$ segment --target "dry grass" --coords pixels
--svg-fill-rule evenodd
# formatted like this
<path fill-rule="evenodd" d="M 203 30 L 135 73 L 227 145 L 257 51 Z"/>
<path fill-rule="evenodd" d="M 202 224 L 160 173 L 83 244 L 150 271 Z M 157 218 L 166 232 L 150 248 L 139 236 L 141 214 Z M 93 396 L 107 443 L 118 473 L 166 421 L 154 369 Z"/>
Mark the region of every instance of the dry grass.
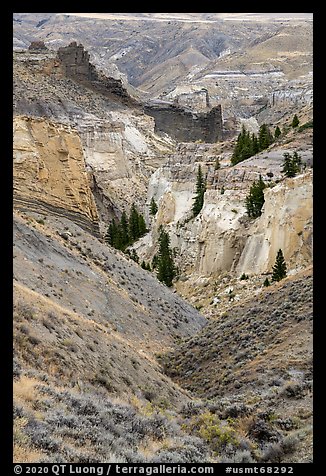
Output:
<path fill-rule="evenodd" d="M 27 447 L 23 447 L 19 445 L 15 444 L 14 443 L 13 452 L 13 462 L 16 463 L 36 463 L 40 461 L 45 455 L 43 453 Z"/>
<path fill-rule="evenodd" d="M 14 381 L 13 386 L 13 392 L 15 400 L 20 404 L 34 407 L 33 406 L 36 401 L 38 396 L 35 387 L 37 385 L 40 383 L 38 380 L 26 376 L 22 376 L 18 381 Z"/>

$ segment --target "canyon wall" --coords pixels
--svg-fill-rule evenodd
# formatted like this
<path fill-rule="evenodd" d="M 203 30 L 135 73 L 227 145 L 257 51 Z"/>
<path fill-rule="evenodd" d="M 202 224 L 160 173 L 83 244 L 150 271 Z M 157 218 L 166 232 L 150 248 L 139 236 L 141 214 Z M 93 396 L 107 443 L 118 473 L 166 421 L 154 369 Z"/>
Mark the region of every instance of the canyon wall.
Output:
<path fill-rule="evenodd" d="M 151 259 L 158 239 L 158 229 L 161 224 L 169 231 L 172 247 L 176 249 L 176 261 L 183 275 L 217 276 L 226 272 L 238 277 L 243 273 L 254 275 L 271 272 L 279 247 L 283 250 L 289 271 L 303 268 L 311 263 L 312 255 L 312 171 L 308 168 L 303 173 L 292 179 L 282 179 L 282 153 L 271 152 L 265 159 L 252 158 L 233 167 L 222 166 L 219 170 L 214 170 L 214 163 L 211 159 L 214 149 L 206 144 L 198 144 L 193 146 L 184 144 L 167 164 L 157 170 L 150 179 L 147 204 L 153 196 L 159 208 L 154 219 L 148 216 L 153 225 L 151 233 L 137 244 L 137 251 L 142 259 Z M 254 220 L 248 217 L 245 205 L 245 199 L 254 180 L 258 179 L 260 174 L 268 186 L 265 190 L 265 203 L 260 217 Z M 207 189 L 202 210 L 194 219 L 192 215 L 192 207 L 195 194 L 195 182 L 199 162 L 202 166 L 203 174 L 207 176 Z M 266 174 L 272 174 L 272 179 Z"/>
<path fill-rule="evenodd" d="M 51 122 L 47 120 L 21 116 L 16 116 L 14 120 L 13 153 L 14 206 L 21 210 L 31 210 L 49 212 L 65 216 L 94 234 L 98 234 L 98 214 L 90 187 L 90 179 L 86 171 L 82 147 L 79 136 L 75 130 L 68 126 Z"/>
<path fill-rule="evenodd" d="M 145 113 L 154 117 L 155 121 L 155 132 L 160 134 L 165 133 L 169 135 L 178 142 L 191 142 L 200 141 L 208 143 L 213 143 L 222 140 L 223 134 L 221 105 L 215 106 L 207 112 L 194 112 L 187 108 L 182 107 L 172 103 L 158 102 L 160 103 L 146 105 L 144 108 Z"/>

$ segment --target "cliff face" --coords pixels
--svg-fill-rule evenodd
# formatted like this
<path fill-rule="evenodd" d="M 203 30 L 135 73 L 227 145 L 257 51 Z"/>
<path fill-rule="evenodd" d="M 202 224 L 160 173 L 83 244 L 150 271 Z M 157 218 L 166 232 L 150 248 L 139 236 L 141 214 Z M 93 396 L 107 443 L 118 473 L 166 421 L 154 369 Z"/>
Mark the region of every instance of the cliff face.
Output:
<path fill-rule="evenodd" d="M 123 86 L 121 80 L 106 76 L 96 70 L 96 68 L 90 61 L 90 56 L 81 43 L 78 46 L 76 42 L 71 42 L 68 46 L 59 48 L 57 54 L 59 60 L 66 76 L 71 78 L 75 81 L 80 82 L 86 85 L 97 92 L 106 95 L 115 96 L 122 102 L 133 106 L 137 106 L 137 102 L 131 97 Z"/>
<path fill-rule="evenodd" d="M 290 269 L 307 266 L 312 260 L 312 219 L 313 195 L 311 174 L 307 173 L 284 181 L 271 189 L 265 191 L 265 202 L 262 215 L 252 225 L 248 231 L 248 237 L 237 267 L 238 274 L 247 273 L 258 274 L 271 271 L 278 249 L 282 249 L 287 264 Z"/>
<path fill-rule="evenodd" d="M 94 232 L 98 231 L 98 215 L 94 200 L 90 189 L 89 178 L 86 171 L 82 147 L 78 133 L 68 126 L 51 122 L 47 120 L 19 116 L 14 118 L 13 156 L 14 164 L 14 203 L 18 209 L 38 209 L 51 210 L 66 216 L 71 216 L 73 220 Z"/>
<path fill-rule="evenodd" d="M 118 80 L 116 94 L 112 85 L 106 88 L 107 83 L 111 78 L 105 78 L 93 69 L 87 53 L 82 46 L 71 45 L 60 49 L 59 58 L 52 52 L 34 54 L 30 53 L 15 53 L 14 58 L 14 114 L 39 117 L 73 126 L 78 132 L 84 152 L 87 169 L 93 174 L 93 189 L 100 218 L 105 224 L 115 215 L 119 216 L 123 209 L 127 210 L 134 201 L 140 209 L 144 204 L 146 197 L 146 189 L 150 175 L 166 160 L 166 154 L 170 152 L 175 145 L 172 139 L 159 137 L 154 131 L 154 118 L 142 113 L 137 107 L 132 107 L 121 99 L 124 92 Z"/>
<path fill-rule="evenodd" d="M 209 143 L 213 143 L 222 140 L 222 117 L 221 106 L 216 106 L 207 112 L 199 112 L 195 113 L 190 110 L 186 109 L 175 104 L 161 103 L 149 105 L 144 107 L 145 112 L 155 118 L 155 131 L 159 133 L 166 133 L 179 142 L 194 142 L 198 140 Z"/>
<path fill-rule="evenodd" d="M 177 249 L 176 261 L 181 270 L 183 276 L 211 277 L 229 273 L 234 276 L 239 276 L 243 273 L 254 275 L 271 272 L 278 249 L 282 248 L 289 271 L 302 268 L 310 264 L 312 255 L 312 176 L 310 170 L 292 179 L 282 179 L 282 150 L 266 152 L 264 158 L 254 157 L 233 167 L 225 167 L 223 163 L 228 162 L 227 153 L 219 155 L 223 164 L 219 171 L 214 168 L 214 151 L 216 154 L 216 145 L 197 144 L 189 147 L 184 144 L 166 165 L 158 169 L 152 176 L 149 184 L 147 204 L 153 196 L 160 209 L 154 219 L 151 235 L 138 244 L 138 253 L 147 260 L 155 251 L 159 225 L 164 225 L 170 233 L 172 247 Z M 254 180 L 258 180 L 259 174 L 269 186 L 265 191 L 265 201 L 261 217 L 254 220 L 248 218 L 245 206 L 245 199 Z M 191 217 L 197 170 L 200 162 L 203 174 L 207 176 L 207 189 L 202 210 L 196 218 Z M 305 160 L 310 160 L 309 150 L 301 153 Z"/>

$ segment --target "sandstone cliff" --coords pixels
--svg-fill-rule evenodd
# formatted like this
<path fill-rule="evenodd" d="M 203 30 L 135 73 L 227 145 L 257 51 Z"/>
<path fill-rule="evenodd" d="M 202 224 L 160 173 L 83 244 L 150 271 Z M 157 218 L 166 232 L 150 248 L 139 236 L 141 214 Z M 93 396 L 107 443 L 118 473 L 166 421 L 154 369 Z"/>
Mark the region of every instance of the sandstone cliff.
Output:
<path fill-rule="evenodd" d="M 183 144 L 163 167 L 159 168 L 152 176 L 149 184 L 147 204 L 153 196 L 159 207 L 158 213 L 152 221 L 152 233 L 139 242 L 136 246 L 141 256 L 148 259 L 154 253 L 158 235 L 158 227 L 162 224 L 170 231 L 171 245 L 176 248 L 177 254 L 176 260 L 183 275 L 216 276 L 229 271 L 235 276 L 239 276 L 243 273 L 257 275 L 271 271 L 278 249 L 282 247 L 289 270 L 305 267 L 311 263 L 312 251 L 312 177 L 310 169 L 293 179 L 284 179 L 282 173 L 283 150 L 272 150 L 253 157 L 233 167 L 229 167 L 229 153 L 220 154 L 222 166 L 219 170 L 215 170 L 216 147 L 205 144 L 190 145 Z M 258 179 L 260 174 L 268 186 L 265 191 L 265 204 L 260 218 L 253 220 L 246 215 L 245 198 L 253 181 Z M 192 218 L 191 210 L 195 193 L 195 185 L 197 169 L 200 163 L 207 178 L 207 188 L 203 207 L 197 218 Z M 307 162 L 311 159 L 310 150 L 302 151 L 302 156 Z"/>
<path fill-rule="evenodd" d="M 16 53 L 14 57 L 14 114 L 43 118 L 73 126 L 79 134 L 88 170 L 93 176 L 93 189 L 100 217 L 106 225 L 109 219 L 116 215 L 120 215 L 123 209 L 128 209 L 134 201 L 141 208 L 146 200 L 146 189 L 150 175 L 166 160 L 166 156 L 174 147 L 174 141 L 167 136 L 163 139 L 154 132 L 154 119 L 135 107 L 131 99 L 125 103 L 126 93 L 119 82 L 111 81 L 111 85 L 96 72 L 90 62 L 87 52 L 80 46 L 70 45 L 67 49 L 62 47 L 59 60 L 53 50 L 43 54 Z M 76 55 L 71 58 L 75 50 Z"/>
<path fill-rule="evenodd" d="M 13 154 L 14 166 L 14 202 L 16 207 L 22 209 L 28 208 L 41 209 L 54 211 L 65 216 L 69 216 L 84 226 L 94 231 L 98 230 L 98 215 L 85 166 L 85 162 L 81 143 L 77 132 L 70 127 L 45 120 L 19 116 L 14 118 Z"/>
<path fill-rule="evenodd" d="M 298 268 L 307 266 L 312 261 L 312 218 L 313 202 L 312 177 L 310 172 L 293 178 L 285 180 L 271 189 L 265 191 L 265 202 L 262 215 L 249 227 L 247 239 L 236 269 L 238 274 L 247 273 L 258 274 L 271 271 L 278 249 L 282 249 L 285 259 L 290 270 L 294 270 Z"/>

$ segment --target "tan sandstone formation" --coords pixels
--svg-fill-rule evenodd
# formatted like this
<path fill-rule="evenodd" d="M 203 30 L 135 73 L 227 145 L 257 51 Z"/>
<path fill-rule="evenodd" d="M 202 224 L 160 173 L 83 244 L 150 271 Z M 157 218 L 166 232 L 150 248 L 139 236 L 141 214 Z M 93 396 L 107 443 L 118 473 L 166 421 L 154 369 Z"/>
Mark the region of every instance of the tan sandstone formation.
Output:
<path fill-rule="evenodd" d="M 271 271 L 278 249 L 282 249 L 286 261 L 289 269 L 304 267 L 311 263 L 312 255 L 312 210 L 313 204 L 312 177 L 310 171 L 308 173 L 286 180 L 265 192 L 265 202 L 262 215 L 252 225 L 248 231 L 248 237 L 237 267 L 238 274 L 247 273 L 258 274 Z"/>
<path fill-rule="evenodd" d="M 91 191 L 88 177 L 85 167 L 83 152 L 79 136 L 76 131 L 69 126 L 52 122 L 47 120 L 21 116 L 16 116 L 14 120 L 13 153 L 14 167 L 14 205 L 20 209 L 31 209 L 49 211 L 69 217 L 77 223 L 93 232 L 97 230 L 98 214 Z"/>

